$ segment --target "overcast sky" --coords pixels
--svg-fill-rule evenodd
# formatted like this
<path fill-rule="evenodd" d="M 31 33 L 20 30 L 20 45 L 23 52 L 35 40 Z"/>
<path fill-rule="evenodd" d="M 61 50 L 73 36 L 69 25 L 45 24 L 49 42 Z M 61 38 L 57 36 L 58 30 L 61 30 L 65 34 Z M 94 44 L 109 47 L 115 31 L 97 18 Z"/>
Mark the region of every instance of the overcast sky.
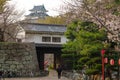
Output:
<path fill-rule="evenodd" d="M 15 4 L 17 9 L 21 10 L 20 11 L 24 10 L 26 15 L 27 14 L 28 14 L 30 9 L 34 8 L 33 7 L 33 6 L 40 5 L 44 4 L 45 8 L 48 10 L 48 14 L 51 16 L 55 16 L 59 14 L 60 13 L 56 10 L 62 5 L 62 0 L 12 0 L 12 4 Z"/>

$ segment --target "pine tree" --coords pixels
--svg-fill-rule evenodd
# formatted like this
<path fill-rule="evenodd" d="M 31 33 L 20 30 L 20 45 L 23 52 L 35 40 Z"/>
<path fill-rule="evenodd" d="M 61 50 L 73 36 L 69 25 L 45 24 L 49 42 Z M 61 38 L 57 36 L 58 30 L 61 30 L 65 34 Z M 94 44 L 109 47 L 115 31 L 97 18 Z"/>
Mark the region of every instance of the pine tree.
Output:
<path fill-rule="evenodd" d="M 64 49 L 63 50 L 64 54 L 63 59 L 65 56 L 66 55 L 68 57 L 67 55 L 69 55 L 69 57 L 74 57 L 73 59 L 67 58 L 68 59 L 72 61 L 70 62 L 74 63 L 70 65 L 74 67 L 73 69 L 79 69 L 77 70 L 82 69 L 86 66 L 86 68 L 87 68 L 85 72 L 89 75 L 94 74 L 99 74 L 101 71 L 101 56 L 100 52 L 101 50 L 104 46 L 103 42 L 107 39 L 107 35 L 104 29 L 100 29 L 95 23 L 91 22 L 84 22 L 76 21 L 72 23 L 67 27 L 66 37 L 67 37 L 69 41 L 64 45 Z"/>

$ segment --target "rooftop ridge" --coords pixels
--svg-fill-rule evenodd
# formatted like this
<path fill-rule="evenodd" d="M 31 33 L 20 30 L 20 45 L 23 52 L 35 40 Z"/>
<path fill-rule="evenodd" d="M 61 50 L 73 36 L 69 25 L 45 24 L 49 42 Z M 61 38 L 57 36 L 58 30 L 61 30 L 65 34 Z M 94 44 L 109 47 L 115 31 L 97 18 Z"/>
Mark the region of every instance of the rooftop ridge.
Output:
<path fill-rule="evenodd" d="M 21 22 L 24 24 L 31 24 L 38 25 L 42 25 L 55 26 L 62 26 L 66 27 L 66 25 L 62 24 L 50 24 L 38 23 L 34 23 L 26 22 L 28 23 L 24 22 Z"/>

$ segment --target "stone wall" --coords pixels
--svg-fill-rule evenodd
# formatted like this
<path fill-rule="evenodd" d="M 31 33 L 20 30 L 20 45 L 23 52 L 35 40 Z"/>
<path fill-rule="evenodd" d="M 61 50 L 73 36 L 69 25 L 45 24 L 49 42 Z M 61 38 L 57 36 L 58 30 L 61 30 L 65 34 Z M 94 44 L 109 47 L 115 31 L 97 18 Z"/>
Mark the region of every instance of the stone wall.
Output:
<path fill-rule="evenodd" d="M 38 64 L 36 51 L 35 46 L 35 44 L 33 43 L 0 43 L 0 71 L 4 71 L 4 75 L 7 77 L 25 77 L 34 76 L 38 76 L 39 74 L 39 68 Z"/>

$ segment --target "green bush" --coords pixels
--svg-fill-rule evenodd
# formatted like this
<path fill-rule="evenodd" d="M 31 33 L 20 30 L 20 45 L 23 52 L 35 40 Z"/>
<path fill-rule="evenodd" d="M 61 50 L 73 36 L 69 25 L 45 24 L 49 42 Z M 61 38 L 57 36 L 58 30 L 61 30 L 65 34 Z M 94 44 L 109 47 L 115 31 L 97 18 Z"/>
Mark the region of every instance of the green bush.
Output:
<path fill-rule="evenodd" d="M 94 74 L 98 74 L 99 72 L 99 70 L 97 69 L 86 69 L 86 74 L 89 75 Z"/>

